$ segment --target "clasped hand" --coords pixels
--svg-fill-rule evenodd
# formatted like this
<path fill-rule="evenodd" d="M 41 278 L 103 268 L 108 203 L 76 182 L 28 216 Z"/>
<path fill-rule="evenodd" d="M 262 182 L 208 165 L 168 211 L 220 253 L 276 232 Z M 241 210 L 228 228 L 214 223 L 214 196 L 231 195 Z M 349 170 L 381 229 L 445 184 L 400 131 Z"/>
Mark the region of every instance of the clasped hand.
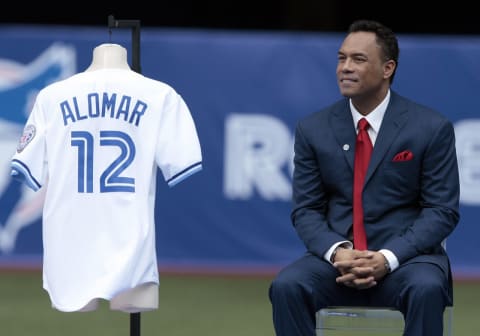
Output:
<path fill-rule="evenodd" d="M 382 253 L 373 251 L 363 251 L 352 249 L 339 248 L 335 257 L 334 267 L 340 272 L 340 276 L 336 277 L 336 282 L 353 288 L 362 289 L 370 288 L 376 285 L 378 280 L 382 279 L 388 272 L 385 266 L 385 258 Z"/>

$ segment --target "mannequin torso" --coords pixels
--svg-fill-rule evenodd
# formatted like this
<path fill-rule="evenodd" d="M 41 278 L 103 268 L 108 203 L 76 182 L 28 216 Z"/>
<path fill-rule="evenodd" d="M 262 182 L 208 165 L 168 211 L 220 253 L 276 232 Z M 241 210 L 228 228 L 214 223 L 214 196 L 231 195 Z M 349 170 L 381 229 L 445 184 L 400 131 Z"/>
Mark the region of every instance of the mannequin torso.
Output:
<path fill-rule="evenodd" d="M 101 69 L 112 68 L 116 68 L 120 69 L 131 70 L 127 61 L 127 52 L 125 48 L 117 44 L 107 43 L 98 46 L 94 49 L 92 62 L 86 71 L 92 71 Z"/>
<path fill-rule="evenodd" d="M 154 283 L 145 283 L 134 288 L 128 289 L 117 294 L 110 301 L 110 309 L 133 313 L 158 309 L 158 285 Z M 98 46 L 94 49 L 92 62 L 89 67 L 85 70 L 86 72 L 104 69 L 118 69 L 131 70 L 127 60 L 127 52 L 125 48 L 117 44 L 106 43 Z M 78 311 L 91 311 L 98 309 L 99 299 L 93 299 Z"/>
<path fill-rule="evenodd" d="M 134 313 L 153 310 L 158 308 L 158 285 L 154 283 L 146 283 L 119 293 L 110 300 L 110 309 L 130 313 Z M 99 299 L 94 299 L 78 311 L 85 312 L 96 310 L 99 304 Z"/>

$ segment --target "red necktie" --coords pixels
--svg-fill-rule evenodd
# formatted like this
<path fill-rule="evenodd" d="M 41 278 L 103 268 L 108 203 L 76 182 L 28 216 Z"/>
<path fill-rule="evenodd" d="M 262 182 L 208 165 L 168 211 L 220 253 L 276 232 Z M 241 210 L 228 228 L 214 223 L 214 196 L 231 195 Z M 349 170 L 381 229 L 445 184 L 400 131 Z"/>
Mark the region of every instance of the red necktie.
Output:
<path fill-rule="evenodd" d="M 358 133 L 355 148 L 354 173 L 353 200 L 353 226 L 354 248 L 360 250 L 367 250 L 367 242 L 363 219 L 362 195 L 365 178 L 373 147 L 367 131 L 369 126 L 368 122 L 364 117 L 358 121 Z"/>

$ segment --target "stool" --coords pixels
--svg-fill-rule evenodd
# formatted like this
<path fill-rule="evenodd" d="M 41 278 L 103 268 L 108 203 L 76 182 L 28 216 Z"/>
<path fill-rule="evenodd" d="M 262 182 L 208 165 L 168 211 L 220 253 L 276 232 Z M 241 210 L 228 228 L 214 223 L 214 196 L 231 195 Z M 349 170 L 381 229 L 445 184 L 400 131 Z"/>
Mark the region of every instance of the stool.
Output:
<path fill-rule="evenodd" d="M 376 307 L 329 307 L 319 310 L 316 314 L 316 336 L 329 336 L 327 335 L 348 336 L 353 335 L 352 332 L 355 331 L 354 335 L 371 335 L 376 334 L 386 336 L 403 335 L 404 319 L 401 312 L 392 308 Z M 445 308 L 444 319 L 444 336 L 452 336 L 453 308 L 450 306 Z"/>

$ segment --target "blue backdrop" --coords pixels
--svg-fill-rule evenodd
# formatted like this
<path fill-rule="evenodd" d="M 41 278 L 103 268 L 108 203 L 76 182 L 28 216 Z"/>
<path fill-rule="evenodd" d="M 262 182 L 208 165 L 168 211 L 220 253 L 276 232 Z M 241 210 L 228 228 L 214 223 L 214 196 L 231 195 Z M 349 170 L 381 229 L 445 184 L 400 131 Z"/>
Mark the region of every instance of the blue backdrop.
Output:
<path fill-rule="evenodd" d="M 156 207 L 158 260 L 160 268 L 179 271 L 254 273 L 274 272 L 304 251 L 289 220 L 294 124 L 300 117 L 319 109 L 340 97 L 335 78 L 337 52 L 344 34 L 253 32 L 145 28 L 141 32 L 141 70 L 144 75 L 168 83 L 182 95 L 189 106 L 197 126 L 204 157 L 204 170 L 170 189 L 160 176 Z M 0 26 L 0 170 L 0 267 L 40 267 L 42 254 L 41 222 L 42 192 L 34 193 L 9 179 L 9 162 L 36 93 L 47 84 L 86 69 L 90 63 L 94 46 L 107 42 L 119 43 L 127 48 L 131 58 L 131 35 L 129 30 L 115 30 L 109 35 L 108 29 L 80 27 Z M 447 243 L 455 277 L 480 277 L 480 248 L 478 243 L 480 210 L 480 121 L 478 105 L 480 82 L 480 36 L 453 36 L 399 35 L 401 49 L 399 66 L 393 87 L 402 94 L 435 108 L 449 117 L 455 124 L 462 186 L 461 221 Z"/>

